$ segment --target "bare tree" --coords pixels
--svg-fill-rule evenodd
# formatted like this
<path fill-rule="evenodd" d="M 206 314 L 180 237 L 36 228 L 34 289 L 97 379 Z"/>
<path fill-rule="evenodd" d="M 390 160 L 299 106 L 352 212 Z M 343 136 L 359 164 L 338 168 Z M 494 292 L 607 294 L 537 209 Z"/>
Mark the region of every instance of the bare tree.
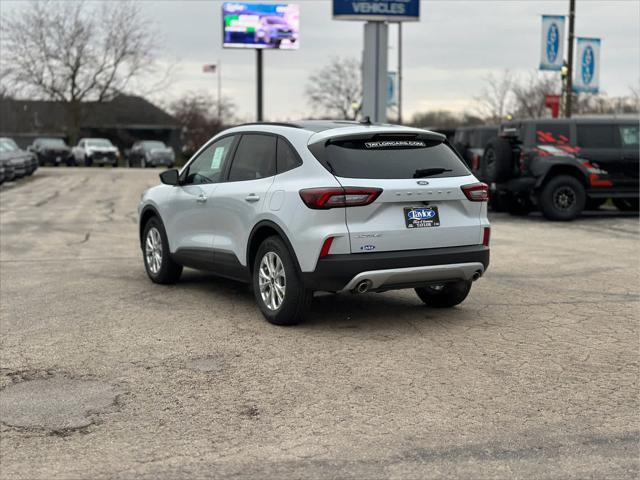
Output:
<path fill-rule="evenodd" d="M 362 100 L 361 64 L 356 58 L 350 58 L 332 57 L 328 65 L 309 76 L 306 88 L 306 94 L 314 111 L 320 111 L 331 116 L 339 117 L 345 119 L 355 119 L 360 112 Z"/>
<path fill-rule="evenodd" d="M 512 107 L 512 88 L 514 79 L 512 74 L 509 70 L 505 70 L 499 77 L 492 74 L 487 75 L 484 79 L 485 84 L 481 92 L 480 96 L 473 98 L 476 100 L 478 113 L 492 122 L 497 123 L 503 120 Z"/>
<path fill-rule="evenodd" d="M 463 126 L 475 125 L 479 125 L 483 124 L 483 119 L 473 115 L 466 114 L 459 114 L 444 110 L 439 110 L 435 111 L 419 112 L 414 115 L 408 125 L 424 128 L 429 127 L 435 127 L 447 129 L 452 129 Z"/>
<path fill-rule="evenodd" d="M 10 93 L 65 102 L 68 108 L 70 133 L 72 137 L 78 134 L 82 113 L 81 101 L 106 101 L 118 93 L 129 89 L 133 81 L 154 69 L 155 34 L 149 29 L 150 22 L 142 16 L 139 6 L 132 1 L 102 2 L 99 8 L 82 1 L 64 2 L 47 2 L 33 1 L 29 6 L 17 10 L 11 15 L 3 15 L 1 26 L 2 56 L 0 68 L 7 72 L 5 81 L 9 84 Z"/>
<path fill-rule="evenodd" d="M 545 102 L 545 96 L 553 94 L 560 95 L 562 88 L 561 81 L 558 75 L 553 74 L 549 75 L 545 74 L 540 74 L 536 71 L 532 71 L 522 79 L 519 78 L 514 80 L 512 87 L 514 102 L 514 111 L 513 116 L 519 118 L 539 118 L 547 116 L 548 112 Z"/>
<path fill-rule="evenodd" d="M 173 115 L 183 126 L 183 136 L 184 152 L 188 157 L 199 148 L 214 135 L 236 122 L 236 105 L 230 98 L 222 97 L 220 104 L 220 114 L 218 118 L 218 104 L 216 100 L 204 92 L 189 92 L 169 105 L 169 110 Z"/>

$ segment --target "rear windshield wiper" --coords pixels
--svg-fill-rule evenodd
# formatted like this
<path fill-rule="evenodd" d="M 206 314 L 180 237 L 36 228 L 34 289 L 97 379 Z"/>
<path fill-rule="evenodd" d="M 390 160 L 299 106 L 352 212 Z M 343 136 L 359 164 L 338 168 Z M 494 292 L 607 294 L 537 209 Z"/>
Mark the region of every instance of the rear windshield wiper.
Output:
<path fill-rule="evenodd" d="M 453 170 L 440 167 L 435 167 L 433 168 L 419 169 L 414 172 L 413 178 L 422 178 L 430 176 L 436 175 L 447 172 L 451 172 Z"/>

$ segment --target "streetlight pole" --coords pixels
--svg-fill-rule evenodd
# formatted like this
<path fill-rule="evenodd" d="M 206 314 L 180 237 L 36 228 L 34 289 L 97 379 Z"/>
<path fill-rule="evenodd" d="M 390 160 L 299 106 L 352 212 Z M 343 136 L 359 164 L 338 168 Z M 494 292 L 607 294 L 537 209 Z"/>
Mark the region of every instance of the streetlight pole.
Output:
<path fill-rule="evenodd" d="M 565 114 L 566 118 L 570 118 L 572 114 L 572 89 L 573 67 L 574 39 L 575 4 L 575 0 L 570 0 L 569 15 L 569 24 L 568 47 L 568 57 L 566 85 L 565 98 Z"/>

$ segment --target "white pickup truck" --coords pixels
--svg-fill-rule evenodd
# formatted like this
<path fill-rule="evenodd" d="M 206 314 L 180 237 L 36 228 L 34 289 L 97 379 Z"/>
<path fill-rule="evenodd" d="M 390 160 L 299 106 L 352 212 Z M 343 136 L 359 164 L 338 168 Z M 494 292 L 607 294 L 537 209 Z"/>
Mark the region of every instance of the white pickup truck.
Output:
<path fill-rule="evenodd" d="M 101 138 L 84 138 L 79 141 L 77 146 L 72 148 L 72 154 L 78 163 L 82 162 L 88 167 L 94 164 L 101 166 L 108 164 L 113 167 L 117 167 L 120 154 L 118 148 L 113 145 L 110 140 Z"/>

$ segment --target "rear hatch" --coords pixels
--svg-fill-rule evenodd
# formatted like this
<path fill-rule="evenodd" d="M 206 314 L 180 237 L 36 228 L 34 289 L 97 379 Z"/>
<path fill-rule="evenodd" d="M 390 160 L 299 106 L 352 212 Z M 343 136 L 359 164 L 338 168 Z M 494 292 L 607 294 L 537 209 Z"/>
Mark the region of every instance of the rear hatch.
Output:
<path fill-rule="evenodd" d="M 371 204 L 345 208 L 345 218 L 350 237 L 351 253 L 360 253 L 474 245 L 482 243 L 481 213 L 482 203 L 468 201 L 461 186 L 478 183 L 442 136 L 428 132 L 411 134 L 385 133 L 365 134 L 334 138 L 308 146 L 316 157 L 336 178 L 343 187 L 378 188 L 383 191 Z"/>

